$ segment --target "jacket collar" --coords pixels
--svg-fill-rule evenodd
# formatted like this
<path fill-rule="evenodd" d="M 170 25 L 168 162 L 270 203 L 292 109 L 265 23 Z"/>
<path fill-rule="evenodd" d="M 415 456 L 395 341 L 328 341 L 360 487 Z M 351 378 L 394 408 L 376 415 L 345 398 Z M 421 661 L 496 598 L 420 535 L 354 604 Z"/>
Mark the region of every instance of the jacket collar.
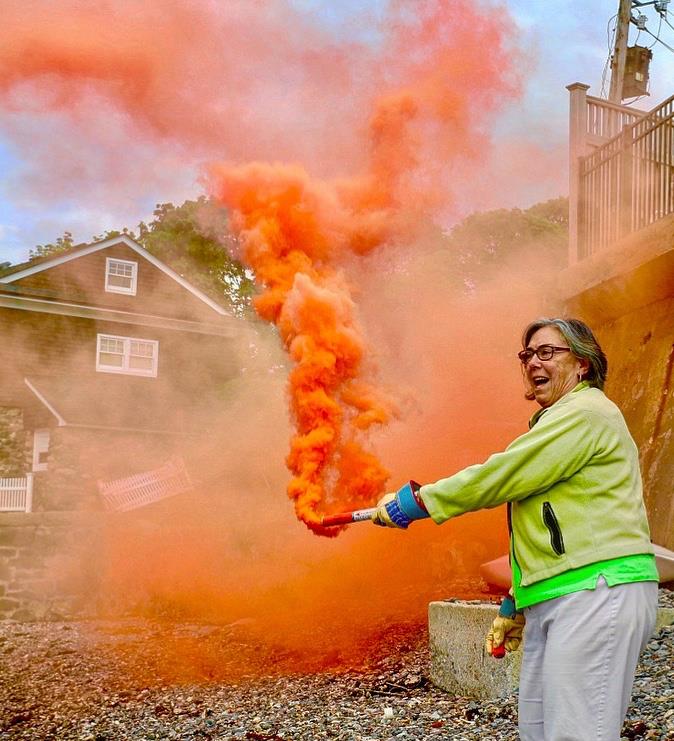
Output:
<path fill-rule="evenodd" d="M 529 429 L 531 429 L 539 420 L 544 413 L 553 408 L 559 405 L 567 402 L 572 398 L 571 395 L 591 387 L 588 381 L 581 381 L 570 391 L 559 399 L 549 407 L 539 409 L 531 416 L 529 423 Z"/>

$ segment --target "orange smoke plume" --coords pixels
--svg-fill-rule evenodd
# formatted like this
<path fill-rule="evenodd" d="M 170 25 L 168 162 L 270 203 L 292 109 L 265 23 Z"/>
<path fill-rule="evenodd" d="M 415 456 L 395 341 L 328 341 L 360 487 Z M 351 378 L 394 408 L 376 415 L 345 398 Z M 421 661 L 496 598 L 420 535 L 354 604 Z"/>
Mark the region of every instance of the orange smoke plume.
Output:
<path fill-rule="evenodd" d="M 294 366 L 289 379 L 291 410 L 296 429 L 286 463 L 293 475 L 288 490 L 300 518 L 316 533 L 333 536 L 337 530 L 322 528 L 320 508 L 333 501 L 350 507 L 370 502 L 382 491 L 389 473 L 364 447 L 362 434 L 373 425 L 385 423 L 391 416 L 390 404 L 382 394 L 362 380 L 366 371 L 365 342 L 345 278 L 335 267 L 337 252 L 351 246 L 360 249 L 373 240 L 373 224 L 366 218 L 362 229 L 355 213 L 342 202 L 338 188 L 311 181 L 300 167 L 256 165 L 239 168 L 212 168 L 212 179 L 218 198 L 235 210 L 245 242 L 245 258 L 266 290 L 256 300 L 256 309 L 263 318 L 276 324 Z"/>
<path fill-rule="evenodd" d="M 452 6 L 452 14 L 438 2 L 420 3 L 414 31 L 420 46 L 415 51 L 416 62 L 394 69 L 401 79 L 373 99 L 369 124 L 369 159 L 362 175 L 334 181 L 312 179 L 302 166 L 257 163 L 241 167 L 222 165 L 210 167 L 211 194 L 235 213 L 233 221 L 244 241 L 244 260 L 253 268 L 262 291 L 255 304 L 260 317 L 275 323 L 294 366 L 289 378 L 290 406 L 296 430 L 286 462 L 293 476 L 287 489 L 299 516 L 315 534 L 334 535 L 338 531 L 321 526 L 321 513 L 335 503 L 344 509 L 373 502 L 383 491 L 389 474 L 365 445 L 364 433 L 374 425 L 385 425 L 391 417 L 391 405 L 375 387 L 364 380 L 369 371 L 366 341 L 357 319 L 352 290 L 342 268 L 349 255 L 365 255 L 385 245 L 413 238 L 415 226 L 427 210 L 447 200 L 447 194 L 438 190 L 437 167 L 424 167 L 427 141 L 448 137 L 452 143 L 438 147 L 444 163 L 471 153 L 482 141 L 469 127 L 473 115 L 470 101 L 457 92 L 454 74 L 464 69 L 465 56 L 439 36 L 439 30 L 447 29 L 458 7 Z M 504 82 L 501 73 L 494 74 L 480 92 L 470 91 L 477 101 Z M 479 25 L 492 42 L 499 39 L 495 23 L 484 23 Z M 394 47 L 400 51 L 401 29 L 396 29 Z"/>
<path fill-rule="evenodd" d="M 312 173 L 327 177 L 364 170 L 371 153 L 366 133 L 370 118 L 411 117 L 420 123 L 406 150 L 380 141 L 380 165 L 387 169 L 391 157 L 426 179 L 446 180 L 454 175 L 446 165 L 458 155 L 479 156 L 486 137 L 489 115 L 517 92 L 506 41 L 508 25 L 503 8 L 477 7 L 466 0 L 446 3 L 435 0 L 389 0 L 377 18 L 365 7 L 349 11 L 355 18 L 348 34 L 325 19 L 319 4 L 312 11 L 290 0 L 231 0 L 221 5 L 203 0 L 166 0 L 158 4 L 121 0 L 110 2 L 10 0 L 4 3 L 0 37 L 0 103 L 5 113 L 0 130 L 27 164 L 17 175 L 21 185 L 44 198 L 63 198 L 65 187 L 80 204 L 92 188 L 94 202 L 130 199 L 131 184 L 146 198 L 149 183 L 153 189 L 174 187 L 180 168 L 190 169 L 207 159 L 222 158 L 236 163 L 266 159 L 310 164 Z M 405 183 L 412 192 L 418 190 L 413 179 Z M 369 164 L 373 176 L 383 168 Z"/>
<path fill-rule="evenodd" d="M 98 137 L 109 112 L 149 147 L 173 145 L 176 159 L 189 162 L 222 154 L 231 162 L 277 158 L 312 166 L 256 164 L 210 167 L 211 191 L 230 208 L 245 245 L 245 255 L 263 289 L 255 305 L 261 316 L 275 323 L 294 365 L 290 378 L 290 403 L 295 429 L 287 462 L 293 476 L 288 489 L 301 519 L 315 532 L 327 534 L 319 524 L 322 511 L 371 504 L 384 489 L 388 473 L 369 447 L 367 434 L 391 419 L 395 406 L 375 383 L 375 369 L 356 307 L 358 276 L 352 263 L 388 245 L 413 242 L 416 229 L 432 210 L 450 211 L 456 170 L 478 159 L 486 146 L 489 116 L 517 91 L 502 8 L 476 6 L 466 0 L 390 0 L 369 41 L 339 38 L 326 24 L 287 0 L 217 4 L 170 0 L 158 6 L 122 0 L 95 4 L 66 0 L 53 6 L 32 1 L 10 3 L 0 33 L 0 99 L 12 113 L 14 138 L 25 141 L 20 115 L 63 117 L 75 128 L 78 152 L 85 134 Z M 128 136 L 92 179 L 111 180 L 116 191 L 128 176 L 118 165 L 131 155 Z M 57 172 L 58 192 L 67 182 L 82 182 L 71 173 Z M 35 168 L 41 182 L 51 181 L 43 167 Z M 23 148 L 33 153 L 35 136 Z"/>

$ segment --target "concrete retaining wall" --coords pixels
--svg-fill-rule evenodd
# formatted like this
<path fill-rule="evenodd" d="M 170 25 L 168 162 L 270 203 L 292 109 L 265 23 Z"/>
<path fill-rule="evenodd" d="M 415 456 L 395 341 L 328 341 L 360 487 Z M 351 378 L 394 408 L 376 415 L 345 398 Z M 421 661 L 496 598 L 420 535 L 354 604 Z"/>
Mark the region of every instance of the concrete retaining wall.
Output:
<path fill-rule="evenodd" d="M 569 268 L 560 274 L 557 293 L 560 304 L 552 310 L 582 318 L 592 326 L 609 360 L 607 393 L 621 408 L 640 451 L 645 500 L 654 543 L 674 551 L 674 351 L 674 217 L 670 216 Z"/>
<path fill-rule="evenodd" d="M 518 686 L 522 655 L 522 649 L 506 655 L 503 659 L 495 659 L 484 652 L 485 638 L 498 611 L 498 605 L 454 600 L 429 603 L 429 636 L 431 656 L 430 678 L 435 685 L 453 694 L 478 699 L 493 699 L 510 696 Z M 658 610 L 656 630 L 666 625 L 674 625 L 674 609 L 662 608 Z"/>
<path fill-rule="evenodd" d="M 502 659 L 495 659 L 485 653 L 484 646 L 485 638 L 498 611 L 498 605 L 457 601 L 430 602 L 429 609 L 429 635 L 431 658 L 430 678 L 435 685 L 454 694 L 480 699 L 504 697 L 509 696 L 518 685 L 521 651 L 508 654 Z"/>

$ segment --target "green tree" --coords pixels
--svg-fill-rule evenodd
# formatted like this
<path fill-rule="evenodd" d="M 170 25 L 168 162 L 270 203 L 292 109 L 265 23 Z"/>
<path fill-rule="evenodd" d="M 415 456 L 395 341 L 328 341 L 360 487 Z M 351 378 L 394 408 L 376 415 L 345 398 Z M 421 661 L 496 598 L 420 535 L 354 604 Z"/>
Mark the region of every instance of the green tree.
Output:
<path fill-rule="evenodd" d="M 229 305 L 234 313 L 241 316 L 249 312 L 254 289 L 253 274 L 235 256 L 239 247 L 238 241 L 229 228 L 229 220 L 227 210 L 202 195 L 198 200 L 188 200 L 178 207 L 170 203 L 157 204 L 151 222 L 138 224 L 138 234 L 126 227 L 120 230 L 109 230 L 102 234 L 92 237 L 92 241 L 100 241 L 118 236 L 125 235 L 137 241 L 151 253 L 167 264 L 193 284 L 218 301 Z M 28 254 L 31 260 L 37 259 L 69 250 L 74 247 L 72 234 L 67 231 L 53 243 L 39 245 Z"/>
<path fill-rule="evenodd" d="M 439 269 L 446 271 L 448 279 L 459 285 L 476 286 L 506 264 L 527 259 L 528 266 L 557 264 L 565 267 L 568 235 L 568 198 L 558 198 L 537 204 L 527 209 L 502 209 L 473 213 L 444 234 L 435 226 L 429 224 L 423 240 L 435 255 Z M 216 300 L 227 303 L 235 314 L 243 316 L 249 314 L 254 289 L 253 274 L 237 258 L 240 247 L 237 237 L 230 231 L 228 210 L 202 195 L 197 200 L 188 200 L 179 206 L 168 203 L 158 204 L 149 223 L 140 222 L 137 235 L 128 229 L 111 230 L 93 238 L 97 241 L 125 234 L 140 242 L 145 248 Z M 29 255 L 33 259 L 64 251 L 73 247 L 72 233 L 66 232 L 53 243 L 37 246 Z"/>
<path fill-rule="evenodd" d="M 65 231 L 62 237 L 58 237 L 54 243 L 48 243 L 44 245 L 38 245 L 29 251 L 29 259 L 32 260 L 48 256 L 54 254 L 70 250 L 74 245 L 72 233 L 68 231 Z"/>
<path fill-rule="evenodd" d="M 568 199 L 561 197 L 534 205 L 528 209 L 503 209 L 474 213 L 455 225 L 444 237 L 443 248 L 449 252 L 452 272 L 456 278 L 469 285 L 477 284 L 483 279 L 492 277 L 497 270 L 508 264 L 513 264 L 526 259 L 529 267 L 557 265 L 561 268 L 566 266 L 568 238 Z"/>
<path fill-rule="evenodd" d="M 229 228 L 228 210 L 202 195 L 198 200 L 188 200 L 178 207 L 170 203 L 158 204 L 153 213 L 154 219 L 148 224 L 140 222 L 137 240 L 149 251 L 205 292 L 220 300 L 225 299 L 236 314 L 243 315 L 248 312 L 254 289 L 253 274 L 235 257 L 239 248 L 238 241 Z"/>

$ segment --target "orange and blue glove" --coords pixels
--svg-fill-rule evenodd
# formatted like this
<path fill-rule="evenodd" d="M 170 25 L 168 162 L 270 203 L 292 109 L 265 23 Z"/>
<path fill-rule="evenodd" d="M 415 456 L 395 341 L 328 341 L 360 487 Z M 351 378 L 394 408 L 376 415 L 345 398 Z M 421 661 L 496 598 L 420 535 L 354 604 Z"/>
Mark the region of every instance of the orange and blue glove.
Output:
<path fill-rule="evenodd" d="M 394 528 L 406 529 L 412 521 L 425 518 L 430 516 L 422 499 L 419 494 L 420 485 L 414 481 L 410 481 L 396 492 L 384 495 L 377 504 L 375 511 L 370 519 L 376 525 Z"/>

